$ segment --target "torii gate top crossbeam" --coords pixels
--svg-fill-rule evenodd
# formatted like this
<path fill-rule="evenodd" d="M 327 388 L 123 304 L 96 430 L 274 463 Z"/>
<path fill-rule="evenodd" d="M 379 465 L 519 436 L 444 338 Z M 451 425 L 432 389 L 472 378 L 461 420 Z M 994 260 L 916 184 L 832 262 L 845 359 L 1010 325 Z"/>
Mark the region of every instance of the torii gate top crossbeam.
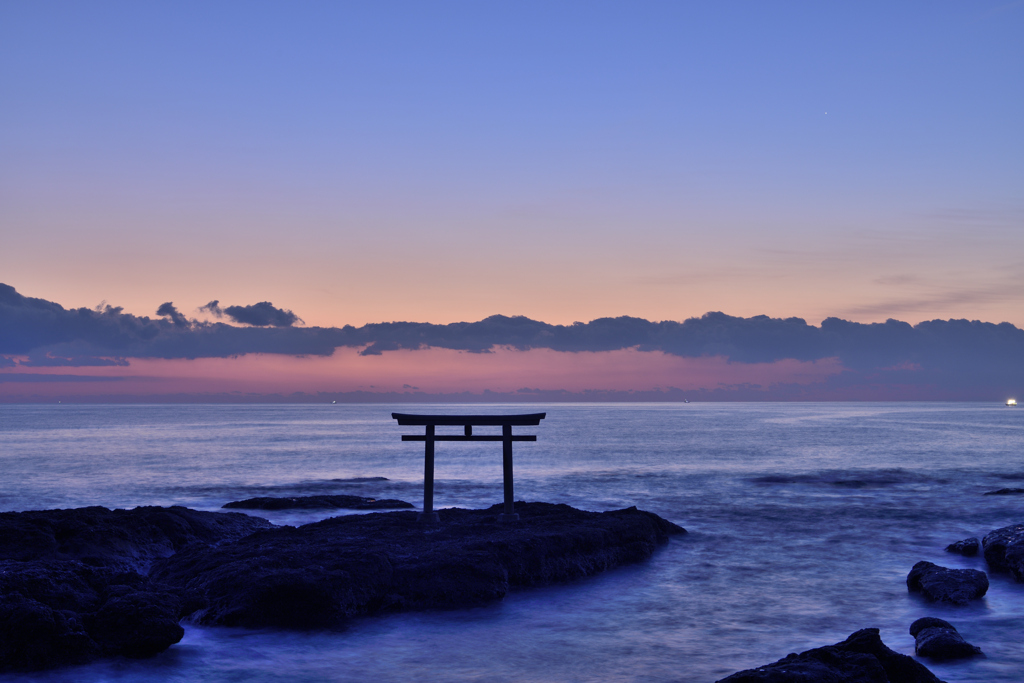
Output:
<path fill-rule="evenodd" d="M 519 517 L 514 512 L 512 459 L 512 441 L 536 441 L 536 435 L 512 435 L 512 426 L 528 426 L 537 425 L 546 417 L 546 413 L 511 415 L 419 415 L 391 413 L 401 426 L 425 426 L 425 435 L 402 435 L 402 441 L 425 441 L 424 484 L 424 506 L 419 520 L 427 522 L 438 522 L 438 515 L 433 509 L 434 442 L 439 441 L 503 441 L 503 468 L 505 512 L 499 516 L 499 521 L 513 521 Z M 502 435 L 473 435 L 472 426 L 502 426 Z M 464 426 L 464 435 L 435 435 L 435 426 Z"/>
<path fill-rule="evenodd" d="M 526 426 L 539 425 L 540 421 L 546 417 L 546 413 L 511 415 L 421 415 L 392 413 L 392 417 L 397 420 L 399 425 L 406 426 L 440 425 L 487 426 Z"/>

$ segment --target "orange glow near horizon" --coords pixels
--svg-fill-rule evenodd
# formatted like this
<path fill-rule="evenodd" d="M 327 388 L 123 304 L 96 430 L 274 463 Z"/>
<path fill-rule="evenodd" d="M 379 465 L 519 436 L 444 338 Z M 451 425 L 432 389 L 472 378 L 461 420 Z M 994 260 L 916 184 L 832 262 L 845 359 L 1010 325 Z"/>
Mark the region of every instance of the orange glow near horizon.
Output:
<path fill-rule="evenodd" d="M 44 368 L 18 367 L 7 374 L 76 375 L 116 380 L 80 382 L 0 382 L 0 395 L 10 400 L 22 396 L 80 396 L 219 393 L 230 392 L 276 394 L 367 391 L 376 393 L 417 391 L 427 393 L 484 392 L 514 392 L 523 388 L 559 391 L 644 391 L 675 388 L 688 391 L 744 384 L 767 386 L 778 383 L 805 385 L 819 383 L 843 370 L 837 358 L 808 362 L 792 360 L 753 364 L 731 363 L 724 357 L 679 358 L 659 351 L 647 352 L 630 349 L 602 352 L 562 352 L 545 349 L 521 351 L 498 347 L 490 353 L 472 353 L 439 348 L 393 351 L 377 356 L 361 356 L 358 349 L 340 347 L 331 357 L 297 357 L 256 353 L 236 358 L 213 358 L 190 360 L 132 359 L 127 367 Z"/>

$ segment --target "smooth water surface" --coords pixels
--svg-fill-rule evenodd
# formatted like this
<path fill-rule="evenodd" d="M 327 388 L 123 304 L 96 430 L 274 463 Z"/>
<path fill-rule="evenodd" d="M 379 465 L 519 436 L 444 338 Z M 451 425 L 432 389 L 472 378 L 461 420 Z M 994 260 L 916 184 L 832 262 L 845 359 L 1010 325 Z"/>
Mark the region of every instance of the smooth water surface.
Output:
<path fill-rule="evenodd" d="M 905 575 L 922 558 L 947 566 L 986 569 L 982 558 L 962 558 L 942 551 L 951 542 L 1024 520 L 1024 496 L 983 496 L 987 490 L 1024 485 L 1024 410 L 984 404 L 653 404 L 522 406 L 382 406 L 376 405 L 0 406 L 0 510 L 85 506 L 181 505 L 214 511 L 227 501 L 262 495 L 347 493 L 422 502 L 422 445 L 399 440 L 419 428 L 398 428 L 390 412 L 548 412 L 539 428 L 515 428 L 540 440 L 515 445 L 516 497 L 601 510 L 637 505 L 686 527 L 690 534 L 674 539 L 650 561 L 565 586 L 518 592 L 489 608 L 364 619 L 337 633 L 297 633 L 187 627 L 183 641 L 152 660 L 114 660 L 76 668 L 0 680 L 81 681 L 709 681 L 810 648 L 837 642 L 859 628 L 877 626 L 889 647 L 912 655 L 911 621 L 923 615 L 942 616 L 988 655 L 968 662 L 926 665 L 945 681 L 1024 681 L 1024 585 L 995 574 L 986 598 L 965 609 L 930 605 L 907 593 Z M 502 500 L 500 445 L 440 443 L 437 451 L 435 506 L 484 507 Z M 306 512 L 265 513 L 274 523 L 301 524 L 324 516 Z"/>

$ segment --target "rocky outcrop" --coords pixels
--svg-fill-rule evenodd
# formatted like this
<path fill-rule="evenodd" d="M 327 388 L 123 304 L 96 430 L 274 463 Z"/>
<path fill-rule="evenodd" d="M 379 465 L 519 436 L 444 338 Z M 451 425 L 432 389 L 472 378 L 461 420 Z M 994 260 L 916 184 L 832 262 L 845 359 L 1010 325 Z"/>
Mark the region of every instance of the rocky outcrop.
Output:
<path fill-rule="evenodd" d="M 919 592 L 928 600 L 948 603 L 956 605 L 967 605 L 970 601 L 983 597 L 988 590 L 989 584 L 987 575 L 982 571 L 970 569 L 953 569 L 942 567 L 926 561 L 922 561 L 915 564 L 907 578 L 908 591 Z"/>
<path fill-rule="evenodd" d="M 844 641 L 831 646 L 817 648 L 798 654 L 790 654 L 785 658 L 764 666 L 735 673 L 723 679 L 717 683 L 767 683 L 824 682 L 833 681 L 837 683 L 943 683 L 922 664 L 910 657 L 893 651 L 882 642 L 877 628 L 867 628 L 855 632 Z"/>
<path fill-rule="evenodd" d="M 181 640 L 181 602 L 175 590 L 153 582 L 144 574 L 154 560 L 169 556 L 186 547 L 209 547 L 272 526 L 268 521 L 238 513 L 199 512 L 182 508 L 137 508 L 133 510 L 109 510 L 100 506 L 73 510 L 56 510 L 0 514 L 0 671 L 41 669 L 84 662 L 104 656 L 148 657 Z"/>
<path fill-rule="evenodd" d="M 1005 527 L 992 531 L 983 538 L 982 542 L 985 560 L 992 571 L 1012 573 L 1017 582 L 1024 582 L 1024 523 Z"/>
<path fill-rule="evenodd" d="M 285 510 L 292 509 L 345 509 L 362 510 L 405 509 L 414 507 L 411 503 L 394 499 L 377 499 L 351 495 L 315 495 L 300 497 L 259 497 L 230 502 L 221 507 L 235 509 Z"/>
<path fill-rule="evenodd" d="M 925 617 L 915 620 L 910 627 L 909 632 L 915 639 L 915 651 L 917 655 L 939 660 L 958 659 L 973 657 L 982 654 L 981 649 L 966 642 L 956 629 L 949 623 L 941 619 L 932 617 Z"/>
<path fill-rule="evenodd" d="M 0 566 L 0 670 L 31 670 L 85 662 L 100 656 L 120 655 L 142 658 L 158 653 L 180 640 L 184 633 L 179 623 L 180 601 L 164 587 L 154 588 L 146 578 L 134 572 L 91 566 L 75 561 L 1 561 Z"/>
<path fill-rule="evenodd" d="M 969 557 L 976 556 L 979 549 L 980 543 L 979 539 L 975 537 L 964 539 L 948 545 L 945 549 L 948 552 L 954 553 Z"/>
<path fill-rule="evenodd" d="M 146 573 L 150 564 L 156 559 L 170 556 L 190 544 L 199 543 L 204 545 L 237 539 L 273 525 L 266 520 L 239 513 L 201 512 L 182 507 L 140 507 L 130 510 L 111 510 L 100 506 L 75 509 L 0 513 L 0 559 L 23 561 L 77 560 L 91 566 L 100 566 Z"/>
<path fill-rule="evenodd" d="M 686 531 L 652 513 L 631 509 L 600 513 L 584 512 L 564 505 L 518 503 L 519 523 L 498 524 L 499 505 L 487 510 L 441 510 L 442 525 L 419 525 L 414 511 L 343 516 L 300 527 L 275 527 L 264 519 L 237 513 L 200 512 L 183 508 L 138 508 L 129 511 L 93 508 L 0 514 L 0 671 L 33 670 L 86 662 L 104 656 L 146 657 L 161 651 L 182 639 L 181 617 L 189 615 L 200 623 L 295 628 L 335 626 L 356 615 L 395 611 L 471 606 L 502 598 L 512 587 L 540 585 L 577 578 L 648 557 L 668 536 Z"/>
<path fill-rule="evenodd" d="M 546 503 L 517 503 L 518 524 L 498 524 L 501 505 L 484 510 L 449 509 L 440 511 L 440 526 L 418 524 L 414 511 L 342 516 L 307 525 L 266 530 L 215 548 L 190 548 L 154 565 L 153 578 L 181 589 L 190 618 L 197 623 L 254 627 L 312 628 L 336 626 L 355 616 L 386 612 L 475 606 L 498 600 L 514 587 L 543 585 L 575 579 L 646 558 L 671 535 L 686 531 L 652 513 L 629 509 L 599 513 Z"/>

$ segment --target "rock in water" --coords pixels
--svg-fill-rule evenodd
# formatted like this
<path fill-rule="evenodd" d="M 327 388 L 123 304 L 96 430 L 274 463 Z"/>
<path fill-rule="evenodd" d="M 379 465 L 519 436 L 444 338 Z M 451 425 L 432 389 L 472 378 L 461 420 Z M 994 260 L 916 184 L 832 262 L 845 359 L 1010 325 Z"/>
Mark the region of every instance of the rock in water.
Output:
<path fill-rule="evenodd" d="M 924 617 L 913 622 L 909 630 L 910 634 L 915 637 L 915 654 L 939 660 L 967 658 L 983 654 L 981 649 L 966 642 L 958 632 L 956 628 L 944 620 L 932 617 Z"/>
<path fill-rule="evenodd" d="M 85 662 L 105 654 L 138 657 L 153 655 L 180 641 L 184 632 L 179 623 L 181 606 L 179 599 L 166 590 L 154 589 L 146 578 L 136 573 L 101 567 L 92 567 L 76 561 L 1 561 L 0 569 L 0 670 L 32 670 Z"/>
<path fill-rule="evenodd" d="M 982 542 L 986 562 L 992 570 L 1000 572 L 1011 572 L 1017 582 L 1024 582 L 1024 523 L 1005 527 L 992 531 L 983 538 Z"/>
<path fill-rule="evenodd" d="M 273 525 L 267 520 L 239 513 L 201 512 L 182 507 L 140 507 L 130 510 L 110 510 L 101 506 L 76 509 L 0 513 L 0 559 L 25 561 L 34 560 L 77 560 L 93 566 L 115 567 L 145 573 L 153 560 L 171 555 L 187 545 L 194 543 L 208 544 L 237 539 Z"/>
<path fill-rule="evenodd" d="M 922 561 L 915 564 L 907 578 L 908 591 L 919 592 L 928 600 L 943 602 L 959 605 L 966 605 L 972 600 L 980 598 L 988 591 L 989 583 L 987 575 L 982 571 L 970 569 L 953 569 L 942 567 L 926 561 Z"/>
<path fill-rule="evenodd" d="M 336 517 L 304 526 L 269 529 L 218 547 L 186 549 L 154 566 L 153 578 L 181 588 L 189 598 L 192 619 L 199 623 L 237 626 L 301 628 L 338 626 L 354 616 L 384 612 L 475 606 L 500 599 L 513 587 L 549 584 L 574 579 L 649 557 L 671 535 L 686 531 L 654 514 L 633 509 L 596 513 L 548 503 L 517 503 L 518 524 L 498 524 L 499 504 L 487 510 L 448 509 L 440 511 L 440 526 L 418 524 L 414 512 L 377 513 Z"/>
<path fill-rule="evenodd" d="M 377 499 L 351 495 L 314 495 L 301 497 L 260 497 L 230 502 L 221 507 L 231 509 L 251 509 L 274 510 L 299 509 L 354 509 L 359 510 L 382 509 L 405 509 L 414 507 L 411 503 L 394 499 Z"/>
<path fill-rule="evenodd" d="M 945 549 L 948 552 L 954 553 L 969 557 L 973 557 L 977 554 L 980 544 L 979 539 L 975 537 L 964 539 L 948 545 Z"/>
<path fill-rule="evenodd" d="M 155 654 L 180 641 L 184 632 L 179 624 L 182 608 L 178 595 L 167 587 L 152 582 L 144 575 L 154 559 L 166 557 L 185 547 L 201 547 L 236 539 L 272 525 L 268 521 L 238 513 L 199 512 L 183 508 L 144 507 L 131 510 L 109 510 L 100 506 L 73 510 L 55 510 L 0 514 L 0 671 L 41 669 L 86 662 L 101 656 L 145 657 Z"/>
<path fill-rule="evenodd" d="M 844 641 L 831 646 L 817 648 L 798 654 L 791 654 L 785 658 L 758 668 L 738 672 L 722 679 L 719 683 L 943 683 L 920 663 L 908 656 L 892 651 L 881 641 L 878 629 L 868 628 L 855 632 Z"/>

